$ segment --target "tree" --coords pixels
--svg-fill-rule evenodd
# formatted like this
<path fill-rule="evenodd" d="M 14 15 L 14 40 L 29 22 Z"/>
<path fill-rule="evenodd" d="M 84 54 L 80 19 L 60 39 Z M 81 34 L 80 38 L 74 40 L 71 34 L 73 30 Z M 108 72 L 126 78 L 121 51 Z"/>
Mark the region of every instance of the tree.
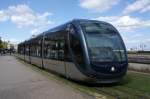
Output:
<path fill-rule="evenodd" d="M 7 49 L 8 43 L 9 42 L 3 41 L 1 40 L 1 36 L 0 38 L 0 49 Z"/>
<path fill-rule="evenodd" d="M 0 39 L 0 49 L 4 48 L 3 47 L 3 44 L 1 43 L 3 43 L 1 39 L 1 36 Z"/>
<path fill-rule="evenodd" d="M 2 47 L 3 49 L 7 49 L 8 47 L 8 42 L 4 41 L 3 40 Z"/>

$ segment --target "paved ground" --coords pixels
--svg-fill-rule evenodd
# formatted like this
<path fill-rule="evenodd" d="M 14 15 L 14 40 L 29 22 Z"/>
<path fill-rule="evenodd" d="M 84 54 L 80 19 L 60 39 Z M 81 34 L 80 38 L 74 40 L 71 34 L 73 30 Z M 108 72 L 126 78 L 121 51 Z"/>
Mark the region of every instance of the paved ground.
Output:
<path fill-rule="evenodd" d="M 22 63 L 18 61 L 15 57 L 11 56 L 0 56 L 0 99 L 94 99 L 94 97 L 90 96 L 89 96 L 74 89 L 59 83 L 55 81 L 51 80 L 47 78 L 41 74 L 29 68 Z"/>

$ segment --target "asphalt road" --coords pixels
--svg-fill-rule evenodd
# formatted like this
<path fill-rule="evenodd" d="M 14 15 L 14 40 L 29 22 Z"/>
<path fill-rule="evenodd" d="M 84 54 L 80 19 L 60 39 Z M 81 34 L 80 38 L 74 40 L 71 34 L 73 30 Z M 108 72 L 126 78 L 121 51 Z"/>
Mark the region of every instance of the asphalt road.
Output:
<path fill-rule="evenodd" d="M 59 83 L 53 80 L 51 80 L 47 78 L 41 74 L 37 72 L 26 66 L 15 58 L 16 57 L 10 56 L 0 56 L 0 99 L 95 99 L 94 97 L 87 95 L 74 89 Z"/>

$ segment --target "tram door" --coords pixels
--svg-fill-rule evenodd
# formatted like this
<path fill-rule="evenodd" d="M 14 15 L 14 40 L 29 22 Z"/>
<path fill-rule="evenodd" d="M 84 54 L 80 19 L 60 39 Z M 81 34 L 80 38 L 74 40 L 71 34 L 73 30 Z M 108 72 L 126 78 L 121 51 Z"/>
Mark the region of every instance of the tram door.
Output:
<path fill-rule="evenodd" d="M 67 36 L 68 40 L 67 38 L 68 42 L 67 40 L 68 44 L 68 48 L 67 52 L 69 52 L 66 54 L 69 54 L 65 56 L 67 56 L 66 69 L 68 78 L 69 77 L 76 78 L 74 79 L 79 78 L 77 77 L 81 75 L 79 75 L 79 71 L 77 67 L 78 66 L 80 68 L 85 69 L 85 64 L 83 51 L 81 41 L 79 38 L 80 38 L 79 33 L 78 33 L 73 25 L 68 25 L 68 38 Z"/>
<path fill-rule="evenodd" d="M 44 40 L 44 53 L 43 60 L 44 68 L 45 68 L 58 73 L 64 75 L 66 75 L 65 72 L 66 74 L 65 69 L 65 37 L 63 31 L 57 31 L 54 33 L 49 33 L 45 35 Z"/>

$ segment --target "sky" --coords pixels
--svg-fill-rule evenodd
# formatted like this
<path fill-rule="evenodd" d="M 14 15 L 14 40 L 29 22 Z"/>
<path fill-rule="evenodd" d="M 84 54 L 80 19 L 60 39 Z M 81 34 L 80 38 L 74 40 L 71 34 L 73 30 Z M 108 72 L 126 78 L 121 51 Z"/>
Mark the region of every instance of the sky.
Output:
<path fill-rule="evenodd" d="M 32 35 L 36 35 L 54 27 L 60 25 L 73 19 L 90 19 L 104 21 L 108 22 L 115 26 L 120 33 L 124 41 L 127 48 L 128 49 L 139 49 L 150 50 L 150 0 L 2 0 L 4 1 L 0 3 L 0 36 L 3 40 L 8 41 L 8 40 L 13 43 L 18 43 L 32 37 Z"/>

